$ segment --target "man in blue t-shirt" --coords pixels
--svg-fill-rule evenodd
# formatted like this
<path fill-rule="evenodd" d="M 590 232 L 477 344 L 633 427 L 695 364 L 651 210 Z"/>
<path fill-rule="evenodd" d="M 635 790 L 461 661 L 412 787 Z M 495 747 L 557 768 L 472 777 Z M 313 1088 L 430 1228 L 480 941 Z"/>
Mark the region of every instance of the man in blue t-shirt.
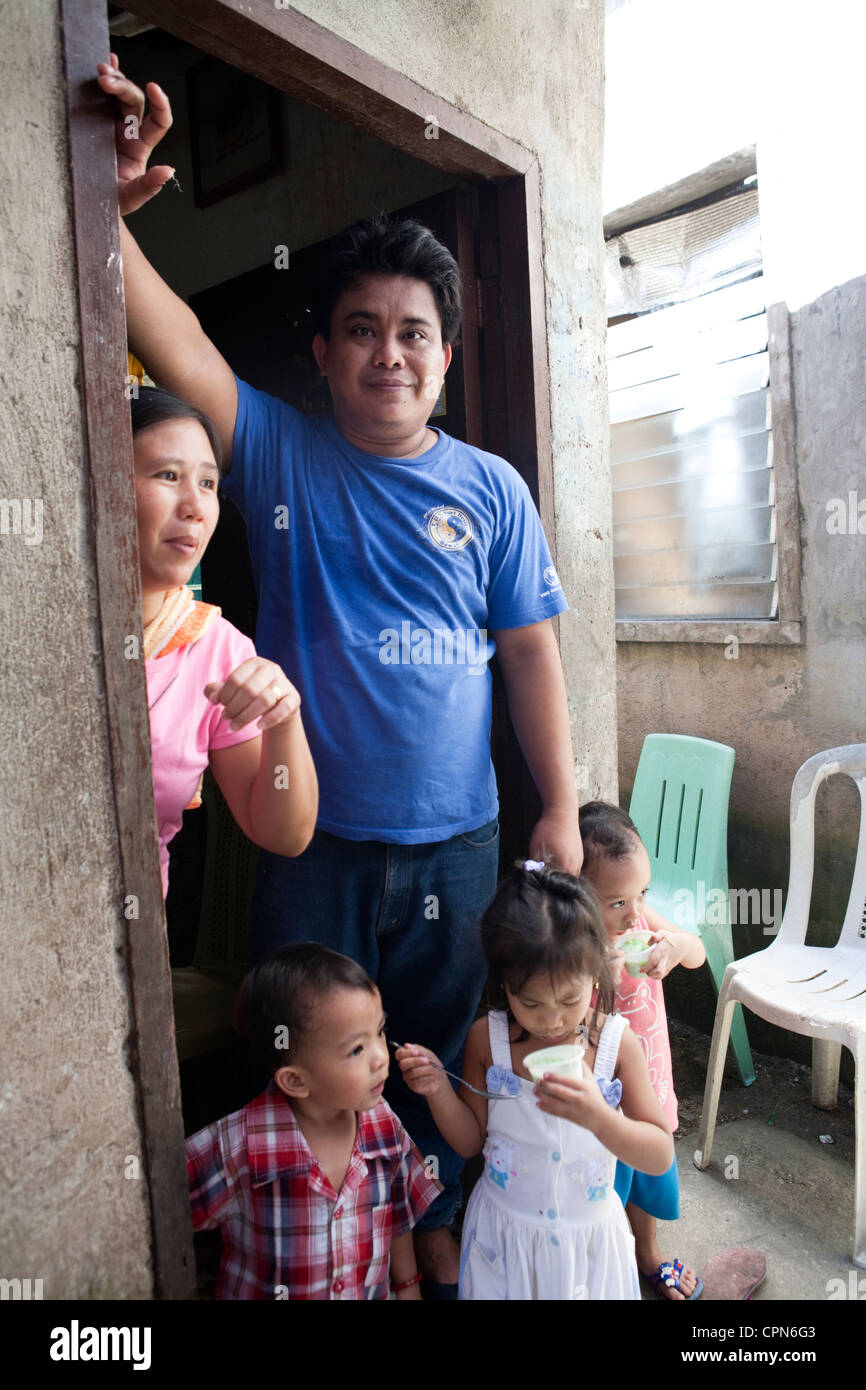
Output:
<path fill-rule="evenodd" d="M 449 252 L 419 224 L 378 219 L 352 227 L 335 246 L 325 278 L 313 351 L 333 397 L 333 419 L 312 420 L 237 379 L 187 307 L 163 282 L 122 227 L 130 345 L 155 378 L 213 418 L 232 468 L 225 486 L 245 513 L 260 604 L 256 649 L 281 663 L 300 692 L 320 786 L 319 826 L 310 848 L 295 860 L 262 855 L 251 929 L 254 959 L 289 941 L 314 939 L 356 958 L 378 981 L 389 1017 L 389 1039 L 427 1045 L 454 1071 L 485 978 L 476 923 L 495 890 L 498 851 L 497 792 L 490 756 L 491 655 L 498 653 L 513 722 L 544 806 L 527 851 L 577 873 L 582 857 L 565 688 L 551 619 L 567 607 L 528 488 L 506 462 L 426 425 L 448 368 L 460 318 L 459 270 Z M 388 1095 L 445 1188 L 416 1235 L 419 1263 L 434 1297 L 457 1284 L 457 1249 L 447 1229 L 459 1205 L 460 1160 L 439 1137 L 425 1103 L 403 1087 L 396 1066 Z M 100 83 L 118 98 L 120 212 L 132 212 L 157 192 L 172 172 L 164 166 L 145 171 L 151 149 L 171 123 L 168 101 L 149 83 L 151 110 L 138 142 L 126 140 L 123 116 L 144 113 L 144 95 L 109 65 L 100 66 Z M 282 693 L 262 690 L 263 714 Z"/>

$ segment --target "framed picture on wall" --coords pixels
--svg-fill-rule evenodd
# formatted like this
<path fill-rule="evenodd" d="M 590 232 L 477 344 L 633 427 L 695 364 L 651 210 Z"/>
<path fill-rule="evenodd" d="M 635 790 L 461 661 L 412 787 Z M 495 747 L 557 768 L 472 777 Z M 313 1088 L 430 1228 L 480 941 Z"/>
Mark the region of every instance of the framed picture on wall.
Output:
<path fill-rule="evenodd" d="M 187 88 L 195 205 L 203 208 L 257 183 L 281 170 L 283 166 L 279 92 L 270 86 L 215 59 L 207 58 L 190 68 L 187 75 Z"/>

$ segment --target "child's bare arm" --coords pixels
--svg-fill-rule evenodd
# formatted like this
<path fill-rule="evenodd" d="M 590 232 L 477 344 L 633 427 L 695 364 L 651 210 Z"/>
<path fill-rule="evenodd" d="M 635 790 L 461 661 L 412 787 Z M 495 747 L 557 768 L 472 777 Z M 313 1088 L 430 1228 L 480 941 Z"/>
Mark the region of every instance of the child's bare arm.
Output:
<path fill-rule="evenodd" d="M 619 1159 L 642 1172 L 657 1176 L 667 1171 L 673 1159 L 673 1143 L 667 1121 L 653 1089 L 641 1044 L 635 1034 L 626 1028 L 621 1042 L 617 1074 L 622 1084 L 621 1111 L 614 1110 L 604 1099 L 596 1079 L 586 1066 L 582 1079 L 547 1078 L 536 1086 L 539 1108 L 590 1129 L 604 1146 Z"/>
<path fill-rule="evenodd" d="M 445 1073 L 429 1064 L 440 1060 L 428 1049 L 408 1043 L 395 1053 L 406 1083 L 414 1092 L 425 1096 L 438 1129 L 452 1148 L 463 1157 L 473 1157 L 481 1150 L 487 1127 L 487 1102 L 463 1087 L 458 1097 Z M 487 1030 L 486 1020 L 479 1020 L 470 1031 L 465 1050 L 463 1076 L 471 1084 L 483 1090 L 485 1083 L 481 1054 Z"/>
<path fill-rule="evenodd" d="M 392 1239 L 390 1265 L 391 1281 L 393 1285 L 399 1285 L 415 1277 L 417 1273 L 417 1264 L 414 1250 L 413 1233 L 409 1231 Z M 418 1284 L 414 1283 L 408 1288 L 395 1290 L 394 1298 L 399 1301 L 421 1301 L 421 1294 Z"/>
<path fill-rule="evenodd" d="M 651 978 L 662 979 L 678 964 L 690 969 L 699 967 L 706 960 L 706 952 L 700 937 L 695 933 L 688 932 L 672 924 L 646 904 L 643 915 L 654 934 L 666 938 L 657 944 L 643 972 Z"/>
<path fill-rule="evenodd" d="M 652 1083 L 643 1047 L 639 1038 L 630 1028 L 625 1028 L 621 1042 L 616 1074 L 622 1085 L 621 1109 L 619 1113 L 608 1109 L 608 1114 L 630 1129 L 624 1136 L 628 1143 L 628 1151 L 619 1152 L 605 1138 L 600 1139 L 624 1162 L 642 1172 L 652 1175 L 661 1175 L 667 1171 L 674 1159 L 674 1145 L 669 1125 Z"/>

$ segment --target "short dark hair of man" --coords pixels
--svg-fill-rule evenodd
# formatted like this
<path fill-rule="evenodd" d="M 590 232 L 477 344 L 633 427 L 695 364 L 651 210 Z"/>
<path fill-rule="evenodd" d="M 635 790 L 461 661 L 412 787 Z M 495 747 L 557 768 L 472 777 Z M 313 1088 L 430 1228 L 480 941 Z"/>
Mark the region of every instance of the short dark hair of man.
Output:
<path fill-rule="evenodd" d="M 380 215 L 356 222 L 332 241 L 322 265 L 314 312 L 315 327 L 327 341 L 330 337 L 333 310 L 341 295 L 358 279 L 369 274 L 401 275 L 422 281 L 430 287 L 439 312 L 443 344 L 452 343 L 458 335 L 462 317 L 460 270 L 451 253 L 430 230 L 413 219 Z"/>
<path fill-rule="evenodd" d="M 269 1078 L 280 1067 L 290 1064 L 302 1050 L 305 1038 L 315 1020 L 318 1008 L 327 995 L 341 988 L 358 989 L 374 994 L 378 987 L 364 969 L 352 959 L 314 942 L 304 942 L 283 947 L 248 973 L 242 985 L 235 1013 L 236 1029 L 248 1042 L 256 1068 Z"/>

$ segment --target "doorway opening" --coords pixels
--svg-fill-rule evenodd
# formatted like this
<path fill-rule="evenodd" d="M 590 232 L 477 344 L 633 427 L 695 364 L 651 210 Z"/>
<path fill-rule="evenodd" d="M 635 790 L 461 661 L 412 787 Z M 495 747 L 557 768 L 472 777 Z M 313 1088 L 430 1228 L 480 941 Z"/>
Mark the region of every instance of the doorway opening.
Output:
<path fill-rule="evenodd" d="M 447 431 L 509 459 L 530 486 L 553 545 L 554 535 L 537 167 L 532 154 L 302 16 L 263 6 L 253 19 L 236 0 L 213 0 L 196 8 L 195 20 L 161 0 L 136 0 L 133 11 L 156 26 L 112 42 L 124 70 L 138 81 L 159 80 L 172 97 L 176 123 L 171 135 L 191 151 L 191 124 L 202 120 L 187 72 L 216 59 L 267 84 L 276 94 L 276 133 L 266 159 L 229 149 L 226 167 L 198 152 L 198 171 L 165 142 L 159 159 L 189 168 L 188 196 L 167 212 L 171 189 L 135 217 L 132 230 L 159 271 L 191 304 L 231 365 L 252 383 L 298 404 L 316 407 L 304 340 L 304 283 L 323 242 L 351 221 L 374 211 L 412 211 L 449 246 L 462 268 L 466 314 L 459 361 L 452 364 L 438 423 Z M 63 1 L 80 293 L 117 257 L 116 235 L 100 211 L 110 203 L 112 176 L 104 134 L 81 94 L 107 49 L 99 0 L 88 0 L 73 14 Z M 166 1012 L 164 964 L 152 933 L 129 934 L 130 982 L 138 1041 L 138 1086 L 152 1173 L 159 1168 L 160 1136 L 172 1133 L 177 1099 L 164 1082 Z M 117 476 L 117 439 L 129 441 L 123 403 L 96 399 L 95 381 L 115 379 L 117 323 L 86 347 L 85 398 L 90 420 L 89 466 L 95 488 Z M 493 743 L 502 804 L 503 857 L 512 860 L 523 846 L 535 817 L 535 795 L 501 699 L 495 701 Z M 213 542 L 205 568 L 205 598 L 220 604 L 229 619 L 248 631 L 254 621 L 254 600 L 228 515 L 224 537 Z M 155 1189 L 151 1197 L 157 1290 L 164 1295 L 183 1284 L 184 1242 Z M 124 877 L 149 858 L 128 804 L 118 801 Z M 107 663 L 119 609 L 128 597 L 100 584 L 100 618 Z M 74 157 L 89 142 L 100 146 L 101 163 L 85 175 Z M 146 707 L 122 710 L 128 729 L 146 738 Z M 253 330 L 238 334 L 238 305 L 258 306 Z M 109 694 L 113 754 L 119 761 L 125 745 Z M 164 1189 L 177 1181 L 174 1158 L 159 1175 Z M 200 823 L 192 864 L 207 853 Z M 185 1095 L 207 1103 L 196 1083 L 185 1086 Z M 171 935 L 191 937 L 188 917 Z M 187 1130 L 214 1117 L 195 1115 Z M 200 867 L 187 876 L 201 885 Z M 176 1192 L 175 1212 L 186 1195 Z"/>

